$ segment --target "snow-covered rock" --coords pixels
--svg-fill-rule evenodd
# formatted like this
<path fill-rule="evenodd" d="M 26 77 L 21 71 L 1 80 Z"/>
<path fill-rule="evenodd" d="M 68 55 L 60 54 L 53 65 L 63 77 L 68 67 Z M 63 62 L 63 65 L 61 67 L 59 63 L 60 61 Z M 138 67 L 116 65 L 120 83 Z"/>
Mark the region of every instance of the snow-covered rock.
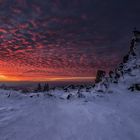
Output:
<path fill-rule="evenodd" d="M 98 92 L 102 92 L 107 93 L 114 90 L 111 89 L 113 88 L 111 87 L 115 86 L 119 88 L 121 87 L 119 86 L 125 87 L 127 91 L 131 86 L 136 85 L 137 88 L 134 88 L 138 90 L 139 88 L 138 89 L 140 82 L 140 42 L 136 42 L 133 38 L 132 40 L 129 52 L 124 57 L 122 62 L 112 71 L 110 71 L 108 75 L 104 75 L 96 78 L 100 81 L 95 84 L 95 90 Z"/>

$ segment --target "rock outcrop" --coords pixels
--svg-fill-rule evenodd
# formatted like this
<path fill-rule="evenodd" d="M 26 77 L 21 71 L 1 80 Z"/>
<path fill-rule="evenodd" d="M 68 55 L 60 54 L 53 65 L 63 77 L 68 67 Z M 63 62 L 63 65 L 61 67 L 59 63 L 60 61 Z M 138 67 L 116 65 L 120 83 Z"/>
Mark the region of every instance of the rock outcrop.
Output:
<path fill-rule="evenodd" d="M 140 32 L 135 30 L 134 33 L 134 37 L 132 38 L 128 53 L 124 56 L 122 61 L 115 69 L 111 71 L 110 71 L 107 75 L 105 71 L 101 70 L 98 71 L 96 76 L 95 85 L 95 90 L 99 92 L 108 92 L 111 84 L 117 84 L 122 81 L 128 82 L 129 81 L 129 82 L 128 86 L 130 83 L 132 84 L 128 89 L 134 90 L 132 89 L 138 89 L 139 91 L 140 80 L 137 80 L 136 83 L 132 83 L 134 82 L 132 79 L 133 77 L 139 75 L 135 73 L 139 73 L 140 76 L 140 56 L 138 50 L 138 49 L 140 42 Z M 131 79 L 131 82 L 128 80 L 129 79 Z"/>

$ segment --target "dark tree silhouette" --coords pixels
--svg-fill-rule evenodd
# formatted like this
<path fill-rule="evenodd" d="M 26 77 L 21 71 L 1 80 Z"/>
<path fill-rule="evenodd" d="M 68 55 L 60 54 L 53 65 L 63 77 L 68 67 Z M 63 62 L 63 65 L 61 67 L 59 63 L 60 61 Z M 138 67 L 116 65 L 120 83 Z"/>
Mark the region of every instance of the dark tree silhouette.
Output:
<path fill-rule="evenodd" d="M 37 92 L 41 92 L 42 90 L 41 84 L 39 82 L 37 89 L 36 90 Z"/>
<path fill-rule="evenodd" d="M 106 73 L 106 72 L 102 70 L 98 70 L 97 73 L 95 81 L 95 83 L 97 83 L 101 82 L 104 77 L 105 77 Z"/>
<path fill-rule="evenodd" d="M 46 84 L 46 82 L 43 89 L 44 93 L 45 91 L 49 91 L 49 84 Z"/>

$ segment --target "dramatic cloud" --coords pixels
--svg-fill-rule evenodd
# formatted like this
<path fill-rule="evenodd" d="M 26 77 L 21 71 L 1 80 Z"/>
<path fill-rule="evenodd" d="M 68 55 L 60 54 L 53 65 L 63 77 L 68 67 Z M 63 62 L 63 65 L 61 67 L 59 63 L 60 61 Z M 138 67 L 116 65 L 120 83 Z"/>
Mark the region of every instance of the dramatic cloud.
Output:
<path fill-rule="evenodd" d="M 106 0 L 107 1 L 99 0 L 70 0 L 72 1 L 61 0 L 0 0 L 0 79 L 6 78 L 10 80 L 46 80 L 47 78 L 68 77 L 94 77 L 97 69 L 103 69 L 107 70 L 114 68 L 128 48 L 131 31 L 134 26 L 140 25 L 140 20 L 139 16 L 140 10 L 139 6 L 140 2 L 137 0 L 134 2 L 130 0 L 120 0 L 116 1 Z"/>

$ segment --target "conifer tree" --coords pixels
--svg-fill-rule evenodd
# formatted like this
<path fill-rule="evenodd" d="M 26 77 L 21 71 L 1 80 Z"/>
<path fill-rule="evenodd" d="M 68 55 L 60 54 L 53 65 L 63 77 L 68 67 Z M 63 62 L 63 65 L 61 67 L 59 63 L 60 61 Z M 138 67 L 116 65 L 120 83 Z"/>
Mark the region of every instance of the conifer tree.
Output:
<path fill-rule="evenodd" d="M 37 88 L 37 92 L 41 92 L 42 90 L 41 84 L 39 83 Z"/>
<path fill-rule="evenodd" d="M 44 91 L 49 91 L 49 84 L 47 84 L 45 83 L 43 91 L 46 92 Z"/>

